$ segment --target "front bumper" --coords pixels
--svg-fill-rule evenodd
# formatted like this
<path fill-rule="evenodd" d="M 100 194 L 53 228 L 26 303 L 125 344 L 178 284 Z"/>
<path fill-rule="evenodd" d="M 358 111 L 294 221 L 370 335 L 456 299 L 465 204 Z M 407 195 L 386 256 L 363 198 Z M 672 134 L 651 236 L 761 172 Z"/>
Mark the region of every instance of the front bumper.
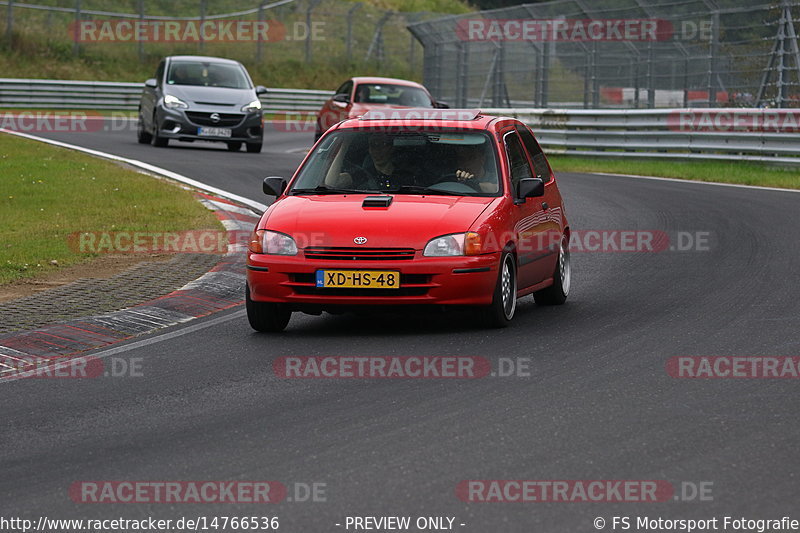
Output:
<path fill-rule="evenodd" d="M 253 143 L 262 142 L 263 134 L 263 118 L 261 113 L 251 113 L 231 112 L 219 113 L 224 117 L 222 122 L 216 123 L 206 120 L 205 116 L 210 115 L 212 111 L 204 110 L 167 109 L 162 107 L 158 111 L 157 116 L 159 128 L 159 136 L 182 141 L 193 141 L 198 140 L 220 142 L 248 142 Z M 199 130 L 203 127 L 214 127 L 230 129 L 232 133 L 231 137 L 198 135 Z M 234 118 L 237 114 L 240 118 Z"/>
<path fill-rule="evenodd" d="M 255 301 L 293 304 L 294 310 L 302 310 L 306 306 L 350 306 L 439 305 L 487 305 L 491 303 L 496 284 L 500 253 L 466 257 L 421 257 L 419 250 L 413 260 L 387 261 L 351 261 L 311 260 L 304 257 L 302 249 L 297 256 L 283 256 L 248 253 L 247 264 L 247 278 L 251 299 Z M 315 282 L 315 271 L 325 269 L 352 270 L 393 270 L 401 272 L 400 289 L 341 289 L 317 288 Z"/>

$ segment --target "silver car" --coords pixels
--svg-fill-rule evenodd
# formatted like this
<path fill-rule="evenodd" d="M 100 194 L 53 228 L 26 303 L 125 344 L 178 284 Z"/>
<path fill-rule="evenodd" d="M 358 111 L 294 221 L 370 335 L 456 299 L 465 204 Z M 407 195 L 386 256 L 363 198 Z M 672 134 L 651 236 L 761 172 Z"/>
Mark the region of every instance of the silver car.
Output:
<path fill-rule="evenodd" d="M 170 139 L 192 142 L 196 140 L 224 142 L 230 151 L 238 151 L 244 143 L 248 152 L 256 153 L 261 151 L 263 140 L 263 113 L 259 95 L 266 93 L 266 88 L 254 85 L 245 67 L 239 62 L 222 58 L 199 56 L 171 56 L 163 59 L 159 64 L 154 78 L 146 80 L 139 107 L 137 135 L 139 143 L 163 147 L 168 145 Z"/>

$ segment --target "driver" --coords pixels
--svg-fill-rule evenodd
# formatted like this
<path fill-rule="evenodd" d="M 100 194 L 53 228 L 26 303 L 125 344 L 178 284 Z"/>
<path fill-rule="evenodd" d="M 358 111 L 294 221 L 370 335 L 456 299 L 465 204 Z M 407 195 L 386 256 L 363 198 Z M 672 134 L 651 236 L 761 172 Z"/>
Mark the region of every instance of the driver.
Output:
<path fill-rule="evenodd" d="M 484 192 L 491 193 L 497 192 L 498 188 L 498 183 L 496 174 L 493 168 L 487 169 L 487 165 L 486 148 L 484 144 L 474 145 L 455 145 L 456 164 L 457 168 L 455 173 L 457 180 L 471 186 L 477 190 Z"/>
<path fill-rule="evenodd" d="M 369 179 L 374 180 L 378 188 L 383 189 L 391 188 L 400 184 L 395 183 L 396 166 L 394 158 L 395 149 L 393 139 L 391 136 L 381 133 L 372 133 L 368 140 L 368 146 L 369 156 L 363 168 L 367 172 Z"/>
<path fill-rule="evenodd" d="M 178 64 L 173 70 L 171 78 L 168 83 L 181 85 L 188 84 L 188 70 L 184 65 Z"/>
<path fill-rule="evenodd" d="M 368 153 L 362 166 L 355 165 L 348 171 L 340 174 L 336 184 L 340 187 L 355 187 L 359 189 L 366 189 L 389 190 L 413 184 L 413 176 L 405 169 L 401 168 L 394 145 L 394 137 L 385 133 L 380 132 L 368 134 Z"/>

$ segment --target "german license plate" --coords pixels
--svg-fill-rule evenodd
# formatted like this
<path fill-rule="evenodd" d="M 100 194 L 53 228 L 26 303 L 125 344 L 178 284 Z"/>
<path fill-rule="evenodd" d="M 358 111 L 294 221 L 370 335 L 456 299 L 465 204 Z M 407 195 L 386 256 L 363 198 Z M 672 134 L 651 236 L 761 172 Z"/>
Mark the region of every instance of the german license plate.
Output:
<path fill-rule="evenodd" d="M 201 136 L 227 137 L 232 137 L 232 130 L 228 128 L 201 127 L 200 127 L 198 130 L 198 135 Z"/>
<path fill-rule="evenodd" d="M 365 288 L 388 289 L 398 289 L 400 286 L 400 271 L 349 270 L 318 270 L 316 273 L 316 287 L 321 288 Z"/>

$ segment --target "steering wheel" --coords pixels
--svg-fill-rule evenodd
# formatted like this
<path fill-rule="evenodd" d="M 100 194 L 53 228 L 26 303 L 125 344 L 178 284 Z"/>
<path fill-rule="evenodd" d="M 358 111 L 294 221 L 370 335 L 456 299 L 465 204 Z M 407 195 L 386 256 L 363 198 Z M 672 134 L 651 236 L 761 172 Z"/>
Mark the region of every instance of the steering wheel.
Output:
<path fill-rule="evenodd" d="M 428 189 L 441 190 L 446 192 L 463 193 L 472 193 L 477 192 L 477 190 L 463 181 L 459 181 L 455 173 L 449 173 L 442 176 L 442 180 L 429 186 Z"/>

